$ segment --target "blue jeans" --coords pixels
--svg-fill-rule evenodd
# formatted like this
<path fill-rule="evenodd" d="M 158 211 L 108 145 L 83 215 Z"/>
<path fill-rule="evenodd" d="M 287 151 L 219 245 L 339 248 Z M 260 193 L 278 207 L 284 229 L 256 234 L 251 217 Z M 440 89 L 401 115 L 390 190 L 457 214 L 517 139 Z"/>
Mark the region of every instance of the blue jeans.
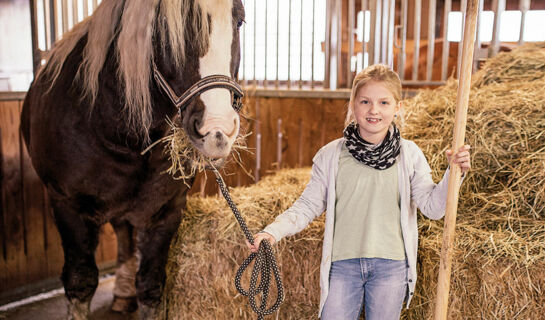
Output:
<path fill-rule="evenodd" d="M 359 318 L 363 305 L 365 309 L 365 320 L 399 320 L 402 307 L 407 291 L 408 285 L 407 280 L 408 268 L 406 260 L 393 260 L 378 258 L 357 258 L 332 262 L 330 271 L 329 292 L 321 316 L 321 320 L 354 320 Z"/>

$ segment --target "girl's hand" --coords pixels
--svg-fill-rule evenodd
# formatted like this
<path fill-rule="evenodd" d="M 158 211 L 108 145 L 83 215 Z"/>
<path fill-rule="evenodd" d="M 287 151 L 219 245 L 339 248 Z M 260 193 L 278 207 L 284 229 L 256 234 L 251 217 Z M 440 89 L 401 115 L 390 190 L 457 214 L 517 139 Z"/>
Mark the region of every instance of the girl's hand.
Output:
<path fill-rule="evenodd" d="M 458 164 L 460 166 L 462 174 L 464 174 L 470 170 L 471 169 L 470 154 L 470 146 L 468 145 L 463 145 L 459 150 L 454 156 L 454 158 L 452 158 L 453 154 L 452 150 L 446 150 L 446 154 L 447 160 L 450 164 L 451 162 L 451 158 L 454 164 Z"/>
<path fill-rule="evenodd" d="M 254 238 L 254 243 L 253 245 L 248 242 L 248 240 L 245 240 L 247 246 L 250 250 L 253 253 L 257 252 L 260 244 L 263 239 L 268 240 L 271 245 L 273 245 L 276 241 L 274 237 L 270 234 L 266 232 L 259 232 L 253 236 Z"/>

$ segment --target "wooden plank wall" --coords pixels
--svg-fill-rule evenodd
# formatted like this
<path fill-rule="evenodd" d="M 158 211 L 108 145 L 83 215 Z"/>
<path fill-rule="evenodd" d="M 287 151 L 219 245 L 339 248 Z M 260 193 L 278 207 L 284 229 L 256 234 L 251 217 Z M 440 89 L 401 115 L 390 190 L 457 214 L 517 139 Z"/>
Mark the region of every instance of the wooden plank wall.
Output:
<path fill-rule="evenodd" d="M 302 98 L 286 97 L 263 97 L 249 96 L 246 100 L 243 108 L 241 126 L 248 135 L 247 144 L 249 152 L 241 152 L 244 167 L 250 175 L 241 170 L 239 165 L 232 162 L 224 169 L 224 178 L 227 184 L 232 187 L 248 185 L 280 168 L 292 168 L 312 165 L 312 158 L 319 149 L 328 142 L 342 136 L 342 132 L 346 111 L 347 100 L 342 98 L 316 98 L 306 97 Z M 198 193 L 209 195 L 219 193 L 218 188 L 212 173 L 206 172 L 207 179 L 204 174 L 199 174 L 190 193 Z"/>
<path fill-rule="evenodd" d="M 51 286 L 51 280 L 55 278 L 57 286 L 63 263 L 63 254 L 59 235 L 55 226 L 49 201 L 44 187 L 34 171 L 19 131 L 19 119 L 23 100 L 0 101 L 0 297 L 0 304 L 15 298 L 30 294 L 47 285 Z M 242 152 L 241 157 L 246 173 L 234 162 L 226 166 L 223 174 L 228 185 L 232 187 L 252 184 L 255 180 L 272 173 L 280 168 L 291 168 L 311 165 L 313 155 L 329 141 L 341 136 L 346 109 L 346 99 L 316 98 L 272 98 L 255 96 L 246 98 L 243 113 L 242 128 L 248 134 L 247 143 L 250 152 Z M 117 252 L 115 232 L 108 223 L 101 230 L 100 243 L 96 253 L 97 264 L 110 267 L 115 261 Z M 191 192 L 206 195 L 218 195 L 218 188 L 211 172 L 198 175 Z M 261 136 L 259 150 L 261 154 L 258 166 L 256 154 L 258 147 L 257 135 Z"/>
<path fill-rule="evenodd" d="M 20 116 L 22 105 L 22 100 L 12 100 L 8 101 L 0 101 L 0 289 L 0 304 L 54 285 L 60 285 L 59 279 L 63 264 L 63 254 L 60 237 L 54 223 L 52 212 L 45 189 L 34 170 L 19 130 Z M 117 254 L 117 248 L 115 234 L 112 227 L 108 224 L 101 229 L 100 242 L 96 254 L 97 262 L 102 269 L 112 266 L 115 262 Z"/>

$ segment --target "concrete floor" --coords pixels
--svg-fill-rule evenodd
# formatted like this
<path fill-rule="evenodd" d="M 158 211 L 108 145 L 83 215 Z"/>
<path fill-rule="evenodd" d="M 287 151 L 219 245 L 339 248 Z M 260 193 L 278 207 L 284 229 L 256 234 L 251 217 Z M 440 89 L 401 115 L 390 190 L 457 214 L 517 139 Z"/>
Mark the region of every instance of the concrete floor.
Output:
<path fill-rule="evenodd" d="M 0 319 L 19 320 L 59 320 L 67 318 L 67 301 L 64 294 L 59 294 L 51 298 L 14 308 L 0 313 Z M 114 285 L 115 277 L 110 277 L 101 280 L 93 298 L 91 304 L 91 315 L 90 319 L 95 320 L 113 320 L 138 319 L 138 312 L 127 314 L 123 314 L 112 312 L 110 308 L 113 298 L 112 293 Z"/>

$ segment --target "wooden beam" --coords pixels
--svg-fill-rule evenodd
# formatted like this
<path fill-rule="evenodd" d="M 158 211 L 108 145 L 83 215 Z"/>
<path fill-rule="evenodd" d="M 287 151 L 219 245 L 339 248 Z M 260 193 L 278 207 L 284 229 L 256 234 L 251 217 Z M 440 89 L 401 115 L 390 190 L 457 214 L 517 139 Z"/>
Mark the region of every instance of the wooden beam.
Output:
<path fill-rule="evenodd" d="M 442 245 L 440 263 L 434 320 L 447 320 L 448 303 L 454 240 L 458 198 L 461 179 L 461 170 L 459 165 L 451 165 L 448 184 L 448 190 L 444 228 L 443 241 Z M 479 0 L 468 0 L 464 30 L 462 67 L 460 74 L 455 115 L 454 134 L 453 144 L 451 148 L 455 153 L 464 144 L 467 115 L 471 81 L 472 63 L 472 58 L 474 50 L 478 4 Z"/>

